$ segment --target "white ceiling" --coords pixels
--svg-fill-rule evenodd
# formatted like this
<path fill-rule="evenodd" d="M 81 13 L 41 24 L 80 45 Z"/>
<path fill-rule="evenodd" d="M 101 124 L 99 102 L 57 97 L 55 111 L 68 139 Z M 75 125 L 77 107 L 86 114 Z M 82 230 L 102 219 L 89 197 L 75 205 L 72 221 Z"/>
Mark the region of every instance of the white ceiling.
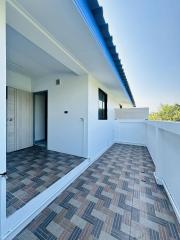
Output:
<path fill-rule="evenodd" d="M 72 73 L 72 71 L 70 70 L 62 64 L 53 58 L 41 49 L 36 46 L 12 28 L 11 27 L 7 25 L 7 68 L 27 75 L 31 77 L 32 78 L 40 78 L 48 75 L 51 74 Z"/>
<path fill-rule="evenodd" d="M 99 81 L 106 85 L 115 97 L 117 97 L 122 104 L 130 104 L 130 100 L 117 72 L 114 66 L 107 56 L 108 55 L 97 39 L 99 38 L 93 33 L 89 23 L 86 22 L 80 11 L 75 4 L 75 1 L 69 0 L 45 0 L 47 1 L 41 0 L 16 0 L 18 1 L 8 0 L 6 5 L 7 9 L 7 23 L 17 31 L 21 33 L 24 37 L 32 42 L 37 46 L 45 51 L 55 59 L 74 72 L 79 75 L 84 74 L 89 74 Z M 51 66 L 55 67 L 56 65 Z"/>

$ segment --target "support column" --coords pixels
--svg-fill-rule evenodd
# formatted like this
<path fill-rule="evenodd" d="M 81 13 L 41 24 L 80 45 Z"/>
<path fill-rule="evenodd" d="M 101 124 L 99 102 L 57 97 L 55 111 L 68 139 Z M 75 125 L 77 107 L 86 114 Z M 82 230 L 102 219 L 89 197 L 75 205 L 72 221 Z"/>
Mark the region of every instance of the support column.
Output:
<path fill-rule="evenodd" d="M 6 170 L 6 13 L 5 0 L 0 0 L 0 240 L 4 236 L 6 227 L 5 225 L 6 221 L 6 180 L 5 176 Z"/>

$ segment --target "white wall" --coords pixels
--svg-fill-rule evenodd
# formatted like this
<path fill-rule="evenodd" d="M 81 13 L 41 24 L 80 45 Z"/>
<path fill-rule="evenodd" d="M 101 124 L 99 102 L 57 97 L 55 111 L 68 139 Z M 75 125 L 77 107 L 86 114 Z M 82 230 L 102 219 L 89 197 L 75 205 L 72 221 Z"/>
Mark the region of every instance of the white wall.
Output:
<path fill-rule="evenodd" d="M 86 75 L 82 76 L 77 76 L 70 74 L 65 74 L 63 75 L 56 75 L 48 76 L 42 79 L 36 79 L 32 81 L 32 88 L 33 92 L 36 92 L 46 90 L 48 91 L 48 149 L 75 155 L 87 157 L 87 125 L 88 103 L 88 79 Z M 56 86 L 56 80 L 57 78 L 61 80 L 61 84 Z M 65 114 L 64 111 L 68 111 L 68 114 Z"/>
<path fill-rule="evenodd" d="M 155 176 L 159 183 L 163 184 L 170 199 L 175 211 L 179 221 L 180 221 L 180 190 L 179 185 L 180 179 L 180 175 L 179 171 L 180 167 L 180 123 L 176 122 L 154 121 L 146 121 L 147 131 L 147 146 L 150 153 L 154 162 L 156 167 Z"/>
<path fill-rule="evenodd" d="M 7 77 L 6 75 L 7 81 L 7 86 L 13 87 L 17 89 L 24 90 L 31 92 L 31 78 L 25 75 L 15 72 L 16 71 L 7 70 Z"/>
<path fill-rule="evenodd" d="M 115 142 L 131 144 L 140 145 L 145 145 L 146 141 L 146 127 L 144 121 L 138 121 L 116 120 L 116 125 L 115 138 Z"/>
<path fill-rule="evenodd" d="M 116 123 L 116 133 L 117 133 L 115 141 L 125 143 L 146 145 L 154 162 L 156 168 L 155 172 L 155 176 L 158 183 L 162 184 L 165 188 L 171 202 L 173 206 L 179 221 L 180 221 L 180 186 L 179 188 L 180 177 L 180 123 L 176 122 L 152 121 L 121 121 L 117 120 Z"/>
<path fill-rule="evenodd" d="M 159 150 L 157 144 L 158 143 L 154 140 L 157 139 L 158 130 L 159 129 L 153 126 L 154 125 L 146 124 L 146 141 L 145 139 L 146 146 L 147 146 L 153 160 L 156 165 L 156 169 L 157 168 L 158 162 L 156 160 L 156 155 L 157 155 Z"/>
<path fill-rule="evenodd" d="M 35 141 L 44 140 L 45 138 L 45 107 L 45 95 L 41 94 L 36 94 L 35 97 L 35 105 L 34 103 L 35 110 L 34 108 L 35 116 L 34 122 L 35 124 Z"/>
<path fill-rule="evenodd" d="M 32 79 L 29 77 L 19 73 L 9 70 L 8 69 L 7 78 L 7 85 L 15 88 L 30 91 L 37 92 L 45 90 L 48 90 L 48 149 L 71 154 L 87 157 L 87 142 L 88 140 L 87 135 L 88 113 L 88 79 L 87 75 L 78 76 L 71 74 L 53 75 L 47 76 L 42 79 Z M 36 135 L 37 139 L 40 139 L 40 130 L 41 132 L 43 126 L 41 126 L 41 130 L 38 126 L 38 136 Z M 61 85 L 56 85 L 56 79 L 60 78 L 61 82 Z M 65 114 L 64 111 L 68 111 L 68 114 Z"/>
<path fill-rule="evenodd" d="M 120 108 L 116 109 L 115 110 L 115 118 L 117 119 L 121 119 L 119 120 L 124 119 L 122 120 L 126 119 L 130 119 L 132 120 L 134 119 L 143 120 L 148 119 L 149 112 L 149 108 Z"/>
<path fill-rule="evenodd" d="M 165 187 L 167 191 L 170 198 L 172 198 L 173 205 L 175 209 L 180 222 L 180 189 L 179 185 L 180 181 L 180 135 L 167 131 L 163 129 L 159 129 L 157 142 L 158 150 L 156 157 L 157 168 L 156 169 L 156 174 L 157 176 Z"/>
<path fill-rule="evenodd" d="M 94 159 L 101 155 L 105 150 L 113 144 L 114 140 L 114 125 L 115 121 L 114 108 L 118 106 L 119 103 L 111 96 L 108 89 L 90 76 L 89 75 L 88 88 L 88 156 L 92 159 Z M 102 90 L 108 94 L 108 120 L 98 120 L 98 88 L 102 89 Z"/>

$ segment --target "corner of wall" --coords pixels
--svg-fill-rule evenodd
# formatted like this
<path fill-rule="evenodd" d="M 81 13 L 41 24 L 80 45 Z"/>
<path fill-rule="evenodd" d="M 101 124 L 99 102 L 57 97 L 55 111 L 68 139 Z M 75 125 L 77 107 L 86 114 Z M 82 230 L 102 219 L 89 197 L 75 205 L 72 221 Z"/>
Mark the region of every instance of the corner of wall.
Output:
<path fill-rule="evenodd" d="M 27 91 L 32 92 L 32 81 L 31 77 L 30 77 L 27 75 L 7 69 L 7 75 L 6 80 L 7 78 L 6 82 L 7 86 L 12 87 L 18 89 Z"/>

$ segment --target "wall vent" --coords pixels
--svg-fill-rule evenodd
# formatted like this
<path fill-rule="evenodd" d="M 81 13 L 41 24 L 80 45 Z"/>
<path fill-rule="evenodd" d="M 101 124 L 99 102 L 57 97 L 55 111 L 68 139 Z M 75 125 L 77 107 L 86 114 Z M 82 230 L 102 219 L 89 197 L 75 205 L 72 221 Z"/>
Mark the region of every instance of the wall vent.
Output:
<path fill-rule="evenodd" d="M 56 79 L 56 85 L 60 85 L 60 79 Z"/>

